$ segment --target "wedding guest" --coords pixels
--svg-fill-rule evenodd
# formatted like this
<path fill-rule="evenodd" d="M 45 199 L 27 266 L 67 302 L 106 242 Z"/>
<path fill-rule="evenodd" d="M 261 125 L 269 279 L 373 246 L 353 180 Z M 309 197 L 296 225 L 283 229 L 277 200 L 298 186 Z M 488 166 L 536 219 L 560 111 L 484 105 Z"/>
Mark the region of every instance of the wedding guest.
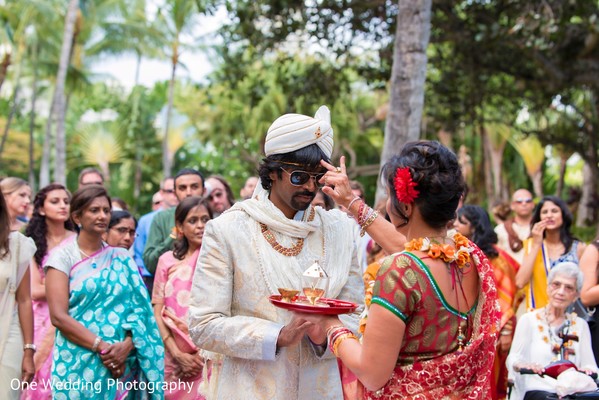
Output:
<path fill-rule="evenodd" d="M 212 218 L 208 203 L 200 197 L 190 197 L 183 200 L 177 207 L 175 211 L 175 224 L 177 231 L 177 238 L 173 244 L 174 250 L 167 252 L 160 257 L 155 276 L 152 299 L 156 319 L 165 347 L 165 382 L 177 382 L 181 379 L 189 383 L 190 387 L 180 388 L 165 393 L 165 399 L 187 399 L 191 400 L 204 398 L 200 393 L 204 360 L 199 349 L 190 338 L 187 323 L 190 293 L 193 277 L 206 223 Z"/>
<path fill-rule="evenodd" d="M 11 229 L 11 220 L 4 197 L 0 195 L 0 344 L 0 398 L 8 400 L 18 399 L 20 395 L 20 389 L 14 389 L 14 381 L 25 385 L 31 381 L 35 372 L 33 357 L 36 349 L 33 339 L 33 316 L 30 289 L 30 280 L 29 263 L 36 250 L 33 240 Z"/>
<path fill-rule="evenodd" d="M 514 338 L 507 362 L 510 379 L 515 383 L 510 399 L 520 400 L 557 399 L 556 392 L 559 381 L 551 377 L 541 375 L 548 364 L 561 358 L 560 351 L 564 347 L 564 355 L 581 371 L 590 373 L 598 370 L 592 351 L 590 335 L 588 325 L 574 313 L 567 312 L 568 307 L 574 302 L 580 293 L 583 281 L 583 277 L 576 263 L 568 262 L 559 262 L 551 269 L 547 277 L 546 296 L 548 300 L 546 305 L 525 314 L 520 318 L 516 327 Z M 532 369 L 536 374 L 524 375 L 517 373 L 524 368 Z M 578 340 L 564 340 L 559 334 L 575 335 Z"/>
<path fill-rule="evenodd" d="M 578 264 L 579 260 L 586 245 L 574 237 L 571 231 L 573 217 L 566 204 L 561 198 L 554 196 L 544 196 L 535 208 L 531 223 L 531 237 L 524 242 L 524 258 L 516 276 L 516 283 L 519 289 L 526 288 L 526 299 L 528 308 L 540 308 L 546 306 L 549 299 L 546 290 L 548 273 L 557 263 L 569 261 Z"/>
<path fill-rule="evenodd" d="M 102 239 L 108 227 L 112 205 L 106 190 L 101 185 L 88 185 L 74 193 L 71 204 L 71 218 L 78 228 L 78 237 L 52 252 L 44 264 L 46 275 L 46 293 L 52 324 L 57 328 L 52 367 L 53 394 L 55 398 L 94 398 L 98 394 L 94 392 L 99 385 L 102 389 L 102 396 L 107 399 L 131 397 L 162 399 L 163 348 L 153 315 L 147 291 L 143 283 L 137 267 L 126 250 L 106 245 Z M 83 380 L 90 383 L 81 387 L 71 384 Z M 119 379 L 120 385 L 109 385 L 110 379 Z M 148 382 L 143 388 L 132 382 Z"/>
<path fill-rule="evenodd" d="M 0 180 L 0 189 L 4 197 L 10 221 L 10 231 L 20 231 L 24 230 L 26 223 L 18 218 L 25 215 L 31 202 L 31 189 L 27 181 L 16 177 L 8 177 Z"/>
<path fill-rule="evenodd" d="M 30 266 L 31 286 L 34 320 L 34 343 L 37 348 L 34 357 L 35 369 L 34 384 L 25 389 L 20 400 L 39 400 L 52 398 L 51 387 L 47 384 L 51 377 L 52 353 L 54 345 L 55 329 L 51 322 L 48 304 L 46 299 L 45 276 L 42 266 L 50 253 L 66 241 L 75 237 L 74 226 L 70 219 L 70 205 L 71 195 L 62 184 L 52 183 L 41 189 L 36 195 L 33 203 L 34 207 L 32 218 L 26 228 L 25 234 L 33 239 L 37 248 Z"/>

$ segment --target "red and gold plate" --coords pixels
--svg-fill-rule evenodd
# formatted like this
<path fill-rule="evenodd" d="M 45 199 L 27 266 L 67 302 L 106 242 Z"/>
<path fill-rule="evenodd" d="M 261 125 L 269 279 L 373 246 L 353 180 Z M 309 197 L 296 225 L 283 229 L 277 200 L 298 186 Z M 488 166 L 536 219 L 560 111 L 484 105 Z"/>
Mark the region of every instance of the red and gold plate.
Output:
<path fill-rule="evenodd" d="M 282 301 L 282 295 L 271 295 L 268 300 L 277 307 L 292 311 L 308 313 L 331 315 L 335 315 L 351 313 L 355 311 L 358 305 L 354 303 L 346 301 L 334 299 L 322 298 L 318 300 L 316 305 L 311 305 L 304 296 L 296 296 L 292 302 Z"/>

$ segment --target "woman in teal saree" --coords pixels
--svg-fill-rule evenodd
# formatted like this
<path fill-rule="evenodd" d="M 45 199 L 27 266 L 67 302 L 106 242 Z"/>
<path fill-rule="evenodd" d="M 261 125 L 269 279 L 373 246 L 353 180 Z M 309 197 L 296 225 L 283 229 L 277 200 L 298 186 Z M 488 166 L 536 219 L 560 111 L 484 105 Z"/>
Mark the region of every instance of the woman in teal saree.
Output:
<path fill-rule="evenodd" d="M 47 296 L 52 322 L 57 328 L 52 370 L 52 391 L 55 399 L 69 399 L 90 398 L 101 399 L 162 398 L 164 348 L 153 315 L 148 295 L 137 267 L 125 249 L 108 247 L 102 240 L 102 233 L 106 231 L 111 209 L 110 199 L 103 187 L 94 185 L 85 187 L 74 194 L 71 205 L 71 217 L 79 229 L 79 235 L 53 252 L 45 263 Z"/>

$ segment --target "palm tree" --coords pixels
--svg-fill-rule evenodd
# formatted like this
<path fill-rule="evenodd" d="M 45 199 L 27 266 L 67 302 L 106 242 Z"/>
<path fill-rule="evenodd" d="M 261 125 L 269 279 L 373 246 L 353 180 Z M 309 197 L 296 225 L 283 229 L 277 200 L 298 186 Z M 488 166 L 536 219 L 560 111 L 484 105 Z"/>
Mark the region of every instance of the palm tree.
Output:
<path fill-rule="evenodd" d="M 417 140 L 420 136 L 420 131 L 424 100 L 424 87 L 426 75 L 427 56 L 426 52 L 429 40 L 432 0 L 398 0 L 397 31 L 396 29 L 391 77 L 390 98 L 390 104 L 385 127 L 385 137 L 381 161 L 381 165 L 385 164 L 406 141 Z M 378 183 L 376 201 L 380 200 L 386 195 L 382 182 Z"/>
<path fill-rule="evenodd" d="M 163 174 L 165 177 L 170 175 L 171 171 L 172 161 L 169 152 L 169 129 L 171 114 L 173 106 L 176 71 L 184 45 L 182 42 L 182 36 L 190 31 L 194 24 L 197 14 L 196 4 L 192 1 L 188 0 L 168 0 L 159 15 L 165 26 L 170 49 L 171 74 L 169 82 L 168 99 L 165 122 L 163 128 L 162 148 L 163 170 Z"/>
<path fill-rule="evenodd" d="M 69 0 L 65 21 L 59 65 L 56 77 L 56 84 L 46 128 L 46 139 L 50 139 L 51 133 L 52 119 L 55 118 L 57 123 L 56 132 L 56 152 L 55 159 L 54 180 L 59 183 L 66 184 L 66 151 L 65 128 L 64 122 L 66 111 L 65 83 L 72 53 L 73 41 L 75 30 L 75 25 L 79 11 L 79 0 Z M 40 170 L 40 186 L 43 187 L 49 183 L 49 151 L 44 145 L 44 151 L 42 159 L 42 166 Z"/>

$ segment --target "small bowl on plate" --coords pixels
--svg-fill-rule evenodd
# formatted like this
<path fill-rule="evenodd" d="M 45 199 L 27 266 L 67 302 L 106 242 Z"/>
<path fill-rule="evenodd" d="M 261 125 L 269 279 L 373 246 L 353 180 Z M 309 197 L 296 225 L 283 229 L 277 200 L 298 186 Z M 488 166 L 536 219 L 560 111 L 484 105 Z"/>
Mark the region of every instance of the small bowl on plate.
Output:
<path fill-rule="evenodd" d="M 278 288 L 278 290 L 281 295 L 281 301 L 289 303 L 293 302 L 297 296 L 299 292 L 299 290 L 284 288 Z"/>

